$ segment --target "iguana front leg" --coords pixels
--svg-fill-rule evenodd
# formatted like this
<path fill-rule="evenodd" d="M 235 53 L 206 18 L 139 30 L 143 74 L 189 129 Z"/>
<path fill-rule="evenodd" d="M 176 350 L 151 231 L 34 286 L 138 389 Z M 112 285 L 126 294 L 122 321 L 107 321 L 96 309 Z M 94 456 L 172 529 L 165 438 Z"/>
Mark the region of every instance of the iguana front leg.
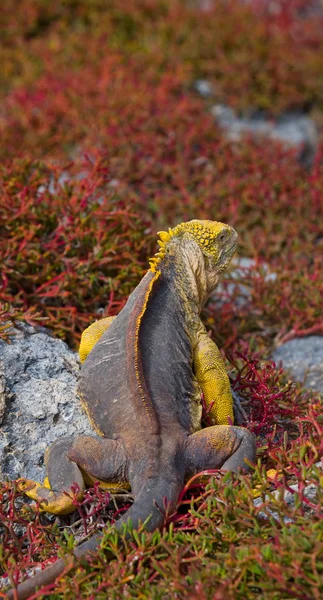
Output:
<path fill-rule="evenodd" d="M 95 322 L 85 329 L 82 334 L 79 349 L 79 354 L 81 362 L 83 363 L 90 352 L 101 337 L 111 324 L 115 318 L 115 316 L 111 316 L 99 320 Z"/>
<path fill-rule="evenodd" d="M 203 393 L 206 406 L 209 410 L 212 424 L 217 425 L 224 425 L 233 424 L 234 420 L 233 407 L 233 402 L 229 380 L 221 353 L 215 343 L 209 338 L 205 329 L 201 322 L 201 326 L 197 333 L 193 354 L 193 368 L 199 385 Z"/>

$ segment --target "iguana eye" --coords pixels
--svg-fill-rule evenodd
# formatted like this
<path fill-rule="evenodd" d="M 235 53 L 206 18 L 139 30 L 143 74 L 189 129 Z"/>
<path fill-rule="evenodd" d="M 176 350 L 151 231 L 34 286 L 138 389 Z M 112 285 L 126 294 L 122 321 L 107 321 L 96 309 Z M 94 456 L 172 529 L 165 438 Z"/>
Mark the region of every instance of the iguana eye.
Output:
<path fill-rule="evenodd" d="M 222 231 L 218 236 L 218 240 L 221 242 L 225 241 L 225 240 L 227 236 L 227 235 L 226 231 Z"/>

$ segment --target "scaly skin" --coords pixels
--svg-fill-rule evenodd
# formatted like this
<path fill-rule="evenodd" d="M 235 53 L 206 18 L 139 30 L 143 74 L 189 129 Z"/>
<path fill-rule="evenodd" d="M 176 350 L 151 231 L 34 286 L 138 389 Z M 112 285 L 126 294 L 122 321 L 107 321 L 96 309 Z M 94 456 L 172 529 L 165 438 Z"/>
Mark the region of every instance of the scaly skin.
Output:
<path fill-rule="evenodd" d="M 101 437 L 83 436 L 77 439 L 61 438 L 46 453 L 47 485 L 22 480 L 21 487 L 34 483 L 34 487 L 27 495 L 42 503 L 44 511 L 66 514 L 74 508 L 66 495 L 75 481 L 83 492 L 87 481 L 98 479 L 113 487 L 130 484 L 135 500 L 131 508 L 116 524 L 117 531 L 130 519 L 135 530 L 145 521 L 148 532 L 163 526 L 162 508 L 166 497 L 170 508 L 174 508 L 185 478 L 204 469 L 247 470 L 246 460 L 253 462 L 255 458 L 254 437 L 245 429 L 233 426 L 232 399 L 229 382 L 219 350 L 208 336 L 199 316 L 202 307 L 211 291 L 216 287 L 219 274 L 228 266 L 236 246 L 237 234 L 230 226 L 216 222 L 195 220 L 160 233 L 160 251 L 150 262 L 150 269 L 129 298 L 126 305 L 117 317 L 90 327 L 84 334 L 80 350 L 82 358 L 86 358 L 82 368 L 81 389 L 84 405 L 93 427 Z M 18 586 L 18 599 L 27 598 L 37 588 L 52 582 L 66 566 L 61 559 L 43 572 Z M 75 549 L 76 557 L 85 555 L 97 548 L 103 536 L 98 534 Z M 214 426 L 201 430 L 201 391 L 210 410 Z M 14 598 L 12 590 L 8 597 Z"/>

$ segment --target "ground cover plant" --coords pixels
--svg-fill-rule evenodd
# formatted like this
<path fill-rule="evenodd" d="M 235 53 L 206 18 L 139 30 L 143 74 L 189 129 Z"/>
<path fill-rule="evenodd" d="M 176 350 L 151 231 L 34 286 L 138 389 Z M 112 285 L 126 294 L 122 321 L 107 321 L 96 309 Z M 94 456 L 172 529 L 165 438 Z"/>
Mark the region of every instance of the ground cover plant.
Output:
<path fill-rule="evenodd" d="M 48 5 L 44 0 L 13 2 L 4 0 L 2 13 L 4 54 L 3 58 L 2 85 L 5 91 L 34 83 L 45 71 L 49 60 L 54 75 L 64 70 L 75 73 L 82 70 L 89 60 L 107 55 L 113 48 L 121 51 L 126 62 L 132 57 L 141 72 L 149 70 L 156 81 L 165 70 L 172 72 L 178 65 L 193 77 L 207 76 L 215 82 L 218 93 L 240 108 L 259 107 L 275 112 L 287 108 L 322 103 L 322 74 L 320 52 L 322 41 L 322 14 L 316 9 L 320 2 L 303 0 L 279 0 L 274 4 L 265 0 L 255 0 L 251 3 L 223 0 L 209 4 L 206 10 L 200 10 L 198 2 L 155 0 L 111 0 L 107 11 L 105 0 L 92 0 L 90 5 L 86 0 L 68 0 L 62 3 Z"/>
<path fill-rule="evenodd" d="M 3 2 L 2 18 L 4 25 L 0 120 L 1 142 L 0 191 L 0 336 L 10 342 L 10 324 L 22 320 L 47 326 L 76 349 L 82 329 L 96 318 L 118 312 L 146 270 L 149 258 L 155 251 L 156 230 L 190 218 L 208 218 L 230 222 L 240 234 L 238 256 L 252 261 L 229 272 L 206 308 L 203 318 L 226 356 L 233 387 L 242 395 L 250 421 L 248 426 L 257 434 L 259 463 L 252 477 L 220 477 L 186 484 L 177 514 L 169 516 L 166 531 L 149 535 L 139 532 L 123 551 L 117 548 L 114 532 L 107 531 L 104 544 L 119 558 L 107 566 L 103 551 L 88 564 L 77 565 L 43 595 L 49 598 L 91 597 L 132 598 L 320 598 L 322 594 L 322 472 L 319 465 L 322 454 L 322 414 L 320 397 L 295 385 L 268 358 L 273 346 L 299 335 L 322 334 L 322 213 L 323 173 L 321 148 L 310 173 L 298 166 L 293 152 L 268 141 L 228 142 L 215 125 L 205 103 L 191 89 L 195 77 L 207 76 L 215 85 L 217 97 L 242 111 L 252 106 L 274 113 L 292 107 L 321 107 L 322 76 L 320 57 L 323 33 L 321 18 L 303 1 L 277 2 L 274 14 L 269 3 L 217 2 L 205 13 L 191 3 L 152 0 L 111 2 L 74 0 L 63 3 L 23 0 L 15 12 L 13 2 Z M 49 564 L 63 547 L 70 552 L 75 539 L 97 528 L 127 506 L 128 496 L 116 505 L 107 494 L 95 488 L 77 507 L 77 518 L 50 519 L 31 511 L 11 482 L 0 487 L 1 569 L 14 583 L 25 570 L 36 564 Z"/>

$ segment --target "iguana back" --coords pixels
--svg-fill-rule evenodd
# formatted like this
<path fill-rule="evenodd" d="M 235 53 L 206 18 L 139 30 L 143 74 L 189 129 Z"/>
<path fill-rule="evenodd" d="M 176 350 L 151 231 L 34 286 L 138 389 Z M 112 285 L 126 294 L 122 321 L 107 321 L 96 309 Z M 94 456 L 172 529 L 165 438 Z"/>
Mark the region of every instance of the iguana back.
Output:
<path fill-rule="evenodd" d="M 76 481 L 82 493 L 85 485 L 83 474 L 106 481 L 130 483 L 135 502 L 116 524 L 118 531 L 129 518 L 134 528 L 147 521 L 146 528 L 151 531 L 164 525 L 165 499 L 169 508 L 173 509 L 186 477 L 205 469 L 239 470 L 247 467 L 245 460 L 253 461 L 255 457 L 254 437 L 244 428 L 232 426 L 233 415 L 230 385 L 220 352 L 207 334 L 199 315 L 208 295 L 216 286 L 219 273 L 226 268 L 235 250 L 237 234 L 230 226 L 216 222 L 195 220 L 160 234 L 160 251 L 150 262 L 151 268 L 131 295 L 122 311 L 109 325 L 107 330 L 93 346 L 82 368 L 81 394 L 91 422 L 101 438 L 86 436 L 76 439 L 62 438 L 53 444 L 46 456 L 50 487 L 25 480 L 22 485 L 35 485 L 27 494 L 55 513 L 66 512 L 74 508 L 68 492 Z M 61 559 L 53 566 L 18 587 L 18 600 L 26 599 L 36 588 L 54 580 L 66 565 Z M 76 548 L 74 552 L 78 558 L 96 549 L 103 536 L 97 534 Z M 215 426 L 201 430 L 201 389 Z M 14 598 L 10 591 L 7 597 Z"/>

